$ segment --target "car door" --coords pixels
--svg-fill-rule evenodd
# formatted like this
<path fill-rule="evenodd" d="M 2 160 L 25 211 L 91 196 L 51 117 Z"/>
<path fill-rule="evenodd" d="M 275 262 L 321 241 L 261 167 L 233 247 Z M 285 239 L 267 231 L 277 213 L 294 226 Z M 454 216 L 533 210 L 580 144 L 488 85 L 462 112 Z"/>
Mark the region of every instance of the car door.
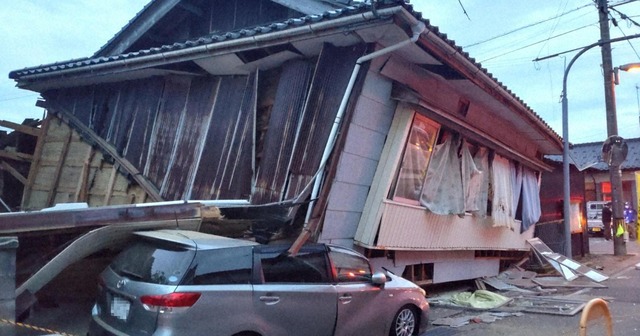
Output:
<path fill-rule="evenodd" d="M 326 336 L 333 335 L 337 310 L 337 298 L 335 287 L 331 282 L 325 248 L 304 249 L 294 256 L 287 256 L 282 253 L 282 249 L 274 249 L 266 246 L 257 255 L 258 273 L 262 275 L 259 283 L 254 286 L 253 298 L 255 311 L 263 327 L 261 331 L 268 335 L 309 335 Z"/>
<path fill-rule="evenodd" d="M 337 279 L 336 289 L 338 297 L 338 308 L 335 335 L 388 335 L 390 322 L 393 317 L 395 307 L 389 305 L 389 293 L 380 286 L 374 285 L 371 280 L 372 272 L 368 260 L 354 251 L 334 246 L 330 246 L 329 256 Z"/>

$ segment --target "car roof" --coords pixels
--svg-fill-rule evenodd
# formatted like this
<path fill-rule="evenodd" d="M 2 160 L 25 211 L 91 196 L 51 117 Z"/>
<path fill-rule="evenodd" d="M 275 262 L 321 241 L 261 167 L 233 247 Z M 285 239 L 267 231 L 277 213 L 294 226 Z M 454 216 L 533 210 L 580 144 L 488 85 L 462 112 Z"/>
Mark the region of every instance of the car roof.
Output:
<path fill-rule="evenodd" d="M 198 249 L 212 249 L 259 245 L 258 243 L 251 241 L 231 238 L 194 231 L 177 229 L 161 229 L 163 230 L 143 231 L 135 232 L 136 235 L 148 238 L 170 242 Z"/>

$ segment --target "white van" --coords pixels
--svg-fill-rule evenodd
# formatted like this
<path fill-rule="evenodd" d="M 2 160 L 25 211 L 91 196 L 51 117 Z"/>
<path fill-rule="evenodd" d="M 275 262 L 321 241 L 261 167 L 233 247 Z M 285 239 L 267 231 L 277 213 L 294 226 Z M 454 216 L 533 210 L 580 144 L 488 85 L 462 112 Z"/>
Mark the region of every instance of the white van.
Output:
<path fill-rule="evenodd" d="M 601 233 L 604 228 L 602 221 L 602 210 L 605 205 L 609 201 L 589 201 L 586 206 L 587 210 L 587 228 L 589 233 L 596 234 Z"/>
<path fill-rule="evenodd" d="M 590 201 L 588 202 L 587 203 L 587 218 L 590 219 L 601 219 L 602 210 L 605 204 L 609 202 L 605 201 Z"/>

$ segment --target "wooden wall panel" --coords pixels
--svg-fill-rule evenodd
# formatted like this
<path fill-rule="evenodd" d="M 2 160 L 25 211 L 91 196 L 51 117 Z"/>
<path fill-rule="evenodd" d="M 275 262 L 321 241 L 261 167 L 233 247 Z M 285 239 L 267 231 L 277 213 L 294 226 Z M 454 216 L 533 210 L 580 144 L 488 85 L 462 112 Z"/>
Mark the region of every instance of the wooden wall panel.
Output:
<path fill-rule="evenodd" d="M 144 169 L 144 173 L 155 185 L 161 189 L 169 167 L 171 159 L 175 154 L 176 143 L 179 129 L 184 117 L 185 109 L 185 105 L 189 92 L 190 86 L 190 82 L 189 78 L 183 77 L 170 77 L 165 83 L 165 87 L 163 97 L 163 103 L 158 112 L 158 114 L 152 134 L 152 139 L 149 151 L 149 160 Z"/>
<path fill-rule="evenodd" d="M 251 188 L 251 159 L 253 154 L 252 141 L 253 133 L 248 134 L 255 126 L 255 99 L 246 99 L 247 95 L 252 98 L 255 93 L 255 76 L 235 76 L 233 77 L 223 77 L 216 99 L 198 167 L 193 184 L 193 188 L 190 199 L 248 199 Z"/>
<path fill-rule="evenodd" d="M 285 64 L 279 80 L 274 102 L 264 141 L 262 155 L 258 170 L 256 186 L 252 200 L 256 203 L 268 203 L 281 200 L 286 182 L 289 166 L 299 127 L 300 121 L 303 117 L 303 111 L 313 73 L 313 65 L 304 61 L 292 61 Z"/>
<path fill-rule="evenodd" d="M 200 156 L 204 146 L 216 146 L 212 144 L 206 144 L 204 140 L 206 136 L 212 117 L 212 107 L 216 99 L 219 87 L 219 80 L 212 80 L 208 78 L 192 80 L 188 98 L 184 107 L 185 115 L 178 126 L 174 154 L 168 168 L 166 178 L 163 182 L 161 192 L 166 200 L 184 199 L 189 197 L 188 193 L 200 162 Z M 234 110 L 227 111 L 232 114 Z"/>

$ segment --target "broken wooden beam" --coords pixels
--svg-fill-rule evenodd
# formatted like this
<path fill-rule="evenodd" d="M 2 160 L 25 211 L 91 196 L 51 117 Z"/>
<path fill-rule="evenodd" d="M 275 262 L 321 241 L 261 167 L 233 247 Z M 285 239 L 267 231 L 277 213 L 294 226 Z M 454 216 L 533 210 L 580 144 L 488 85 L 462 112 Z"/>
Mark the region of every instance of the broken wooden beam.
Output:
<path fill-rule="evenodd" d="M 33 159 L 33 155 L 31 155 L 23 153 L 15 152 L 4 150 L 0 150 L 0 158 L 10 159 L 11 160 L 23 162 L 31 162 Z"/>
<path fill-rule="evenodd" d="M 21 133 L 37 137 L 39 137 L 42 131 L 38 128 L 33 127 L 25 125 L 23 125 L 15 123 L 5 120 L 0 120 L 0 126 L 12 129 Z"/>
<path fill-rule="evenodd" d="M 19 181 L 21 183 L 26 186 L 27 180 L 18 170 L 13 167 L 8 163 L 4 161 L 0 161 L 0 167 L 2 167 L 2 169 L 6 171 Z"/>

